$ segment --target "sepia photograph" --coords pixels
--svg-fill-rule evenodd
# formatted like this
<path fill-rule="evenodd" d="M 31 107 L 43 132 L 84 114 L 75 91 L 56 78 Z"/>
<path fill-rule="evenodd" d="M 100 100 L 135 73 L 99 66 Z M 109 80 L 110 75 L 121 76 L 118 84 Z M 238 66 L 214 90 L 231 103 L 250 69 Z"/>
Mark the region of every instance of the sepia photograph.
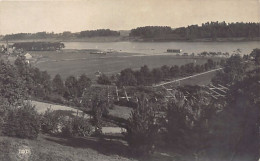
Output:
<path fill-rule="evenodd" d="M 0 161 L 260 161 L 260 0 L 0 0 Z"/>

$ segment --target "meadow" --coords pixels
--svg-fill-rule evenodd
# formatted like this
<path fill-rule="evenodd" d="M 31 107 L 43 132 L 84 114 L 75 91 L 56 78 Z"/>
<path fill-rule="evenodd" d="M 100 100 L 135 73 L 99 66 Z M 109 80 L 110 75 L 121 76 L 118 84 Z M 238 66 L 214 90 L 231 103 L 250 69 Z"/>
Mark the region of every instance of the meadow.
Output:
<path fill-rule="evenodd" d="M 67 138 L 57 137 L 46 135 L 40 134 L 36 140 L 32 140 L 22 139 L 10 137 L 0 136 L 0 161 L 10 161 L 29 160 L 54 161 L 102 161 L 128 161 L 132 160 L 127 153 L 127 146 L 125 142 L 115 141 L 110 141 L 105 138 L 101 140 L 101 139 L 94 137 L 89 137 L 81 138 L 83 137 L 73 138 Z M 19 150 L 25 146 L 30 148 L 30 153 L 23 155 L 19 154 Z"/>
<path fill-rule="evenodd" d="M 147 65 L 150 69 L 158 67 L 165 65 L 171 66 L 176 65 L 180 66 L 188 63 L 203 64 L 207 61 L 208 58 L 200 57 L 178 56 L 172 54 L 150 55 L 141 54 L 133 53 L 127 53 L 119 52 L 109 53 L 105 55 L 101 54 L 90 54 L 91 50 L 61 50 L 63 51 L 41 52 L 31 52 L 32 55 L 37 58 L 37 62 L 33 65 L 44 71 L 45 69 L 53 78 L 56 74 L 60 74 L 64 78 L 65 78 L 71 75 L 78 76 L 82 74 L 85 74 L 91 78 L 95 78 L 95 72 L 99 71 L 105 74 L 110 75 L 119 73 L 122 70 L 126 68 L 138 69 L 142 66 Z M 219 59 L 218 57 L 213 59 Z"/>

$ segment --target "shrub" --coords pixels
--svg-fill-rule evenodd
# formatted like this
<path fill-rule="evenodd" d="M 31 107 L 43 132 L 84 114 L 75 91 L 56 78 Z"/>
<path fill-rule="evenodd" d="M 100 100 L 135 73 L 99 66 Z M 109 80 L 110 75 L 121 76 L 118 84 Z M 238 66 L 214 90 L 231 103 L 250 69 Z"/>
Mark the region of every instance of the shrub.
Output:
<path fill-rule="evenodd" d="M 81 117 L 74 117 L 76 118 L 72 119 L 72 127 L 74 135 L 75 136 L 87 136 L 91 135 L 91 134 L 93 130 L 91 129 L 93 129 L 89 121 Z"/>
<path fill-rule="evenodd" d="M 92 133 L 93 129 L 90 123 L 87 119 L 85 119 L 82 117 L 74 117 L 65 121 L 62 128 L 62 135 L 65 136 L 90 136 Z"/>
<path fill-rule="evenodd" d="M 64 118 L 64 115 L 59 112 L 55 111 L 50 110 L 52 109 L 47 109 L 43 115 L 41 119 L 41 128 L 44 133 L 54 134 L 57 133 L 61 132 L 59 128 L 63 118 Z"/>
<path fill-rule="evenodd" d="M 192 96 L 188 96 L 186 101 L 182 92 L 177 93 L 177 97 L 176 100 L 169 101 L 166 113 L 166 126 L 167 136 L 165 141 L 168 146 L 172 149 L 176 150 L 180 154 L 184 156 L 189 158 L 189 160 L 198 160 L 198 158 L 203 159 L 207 158 L 206 152 L 210 145 L 209 140 L 211 136 L 209 126 L 210 126 L 212 117 L 216 115 L 216 111 L 220 106 L 215 102 L 211 102 L 210 96 L 206 94 L 203 90 L 199 91 L 198 89 L 193 87 L 188 87 L 191 89 L 189 93 Z"/>
<path fill-rule="evenodd" d="M 3 130 L 4 120 L 6 117 L 8 113 L 9 108 L 10 110 L 8 103 L 6 99 L 0 98 L 0 135 L 1 135 Z"/>
<path fill-rule="evenodd" d="M 9 111 L 5 120 L 4 126 L 3 133 L 8 136 L 12 136 L 22 138 L 26 138 L 33 139 L 37 138 L 38 135 L 40 130 L 40 123 L 39 116 L 32 105 L 28 103 L 26 104 L 24 104 L 21 106 Z"/>
<path fill-rule="evenodd" d="M 72 125 L 72 121 L 70 120 L 64 120 L 63 125 L 63 127 L 61 129 L 61 135 L 65 137 L 72 137 L 73 135 Z"/>
<path fill-rule="evenodd" d="M 102 75 L 98 77 L 97 82 L 98 84 L 109 85 L 111 84 L 111 82 L 109 78 L 109 77 L 104 74 L 102 74 Z"/>
<path fill-rule="evenodd" d="M 133 112 L 132 110 L 131 116 L 128 121 L 126 138 L 132 152 L 137 155 L 144 155 L 153 152 L 155 143 L 158 135 L 158 126 L 156 122 L 156 118 L 155 114 L 156 112 L 154 104 L 149 103 L 145 98 L 143 95 L 140 100 L 139 98 L 138 105 L 138 106 Z"/>
<path fill-rule="evenodd" d="M 108 109 L 113 106 L 113 102 L 108 100 L 107 94 L 105 89 L 101 88 L 96 88 L 94 89 L 87 89 L 83 97 L 84 101 L 85 100 L 82 105 L 86 108 L 82 111 L 85 111 L 90 110 L 90 111 L 93 116 L 92 124 L 96 127 L 96 132 L 99 133 L 101 132 L 101 125 L 102 117 L 108 115 L 109 111 Z"/>

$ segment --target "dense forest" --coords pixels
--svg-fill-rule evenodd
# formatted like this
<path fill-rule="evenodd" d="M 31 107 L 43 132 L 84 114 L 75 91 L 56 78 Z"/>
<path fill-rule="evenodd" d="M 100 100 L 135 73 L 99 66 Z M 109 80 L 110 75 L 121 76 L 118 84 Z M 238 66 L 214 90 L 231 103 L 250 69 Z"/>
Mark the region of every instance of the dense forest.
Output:
<path fill-rule="evenodd" d="M 139 27 L 135 29 L 132 29 L 129 35 L 130 36 L 134 37 L 151 38 L 157 38 L 162 37 L 166 39 L 179 40 L 187 40 L 198 39 L 209 38 L 215 40 L 213 39 L 220 38 L 237 38 L 242 37 L 249 38 L 260 37 L 260 23 L 232 23 L 220 22 L 216 21 L 218 22 L 210 22 L 204 23 L 200 26 L 196 25 L 192 25 L 187 27 L 182 27 L 174 29 L 171 28 L 167 26 L 153 26 Z"/>
<path fill-rule="evenodd" d="M 120 36 L 120 34 L 119 32 L 108 29 L 99 29 L 97 30 L 90 30 L 82 31 L 78 33 L 71 33 L 70 31 L 66 31 L 62 33 L 52 33 L 54 32 L 49 33 L 45 32 L 29 33 L 25 33 L 9 34 L 4 36 L 3 39 L 4 40 L 17 40 L 36 39 L 41 39 L 54 38 L 58 39 L 69 38 L 80 38 L 89 37 L 108 36 Z"/>
<path fill-rule="evenodd" d="M 103 29 L 101 30 L 84 31 L 81 31 L 79 35 L 77 36 L 80 37 L 90 37 L 105 36 L 120 36 L 120 33 L 116 31 L 112 31 L 108 29 Z"/>

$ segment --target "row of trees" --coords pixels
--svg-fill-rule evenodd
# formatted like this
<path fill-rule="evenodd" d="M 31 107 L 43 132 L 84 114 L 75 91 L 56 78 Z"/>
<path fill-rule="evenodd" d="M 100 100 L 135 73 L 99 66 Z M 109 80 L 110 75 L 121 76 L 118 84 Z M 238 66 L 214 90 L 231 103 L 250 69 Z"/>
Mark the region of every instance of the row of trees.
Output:
<path fill-rule="evenodd" d="M 58 35 L 52 32 L 53 33 L 42 32 L 38 32 L 36 33 L 25 33 L 9 34 L 4 36 L 3 39 L 4 40 L 17 40 L 32 39 L 39 39 L 52 38 L 56 38 Z"/>
<path fill-rule="evenodd" d="M 106 36 L 120 36 L 120 33 L 116 31 L 113 31 L 109 29 L 101 29 L 97 30 L 93 30 L 81 31 L 78 36 L 78 37 L 82 38 L 83 37 L 91 37 Z"/>
<path fill-rule="evenodd" d="M 208 60 L 205 64 L 201 65 L 195 65 L 194 63 L 190 63 L 185 65 L 181 65 L 180 67 L 176 65 L 171 67 L 166 65 L 165 65 L 160 68 L 155 68 L 151 70 L 146 65 L 142 67 L 137 71 L 133 71 L 133 70 L 129 68 L 121 71 L 117 81 L 117 85 L 121 86 L 125 86 L 146 85 L 150 85 L 161 82 L 162 81 L 168 79 L 176 78 L 194 74 L 209 70 L 215 68 L 219 63 L 220 62 L 215 62 L 211 59 L 208 59 Z M 225 62 L 221 62 L 222 65 Z"/>
<path fill-rule="evenodd" d="M 38 39 L 57 38 L 62 38 L 60 39 L 67 38 L 79 38 L 90 37 L 109 36 L 120 36 L 120 32 L 115 31 L 108 29 L 100 29 L 96 30 L 90 30 L 82 31 L 78 33 L 71 33 L 70 31 L 66 31 L 62 33 L 52 33 L 54 32 L 49 33 L 45 32 L 29 33 L 25 33 L 9 34 L 4 36 L 3 39 L 4 40 L 19 40 L 34 39 Z"/>
<path fill-rule="evenodd" d="M 173 33 L 172 32 L 172 31 L 171 27 L 165 26 L 146 26 L 144 27 L 139 27 L 135 29 L 132 29 L 130 33 L 129 32 L 129 36 L 135 37 L 138 36 L 146 38 L 150 38 L 154 37 L 161 36 L 169 34 Z"/>
<path fill-rule="evenodd" d="M 20 49 L 24 51 L 52 51 L 59 50 L 66 47 L 65 46 L 63 43 L 59 42 L 22 42 L 20 43 L 15 43 L 11 46 L 14 47 L 17 49 Z"/>
<path fill-rule="evenodd" d="M 232 23 L 220 22 L 216 21 L 218 22 L 209 22 L 205 23 L 200 26 L 196 25 L 192 25 L 187 27 L 182 27 L 174 29 L 169 28 L 171 27 L 165 26 L 153 26 L 139 27 L 135 29 L 132 29 L 129 35 L 130 36 L 136 37 L 151 38 L 161 37 L 166 39 L 179 40 L 183 40 L 207 38 L 215 39 L 218 38 L 230 38 L 243 37 L 248 38 L 259 37 L 260 35 L 260 24 L 258 23 Z"/>

